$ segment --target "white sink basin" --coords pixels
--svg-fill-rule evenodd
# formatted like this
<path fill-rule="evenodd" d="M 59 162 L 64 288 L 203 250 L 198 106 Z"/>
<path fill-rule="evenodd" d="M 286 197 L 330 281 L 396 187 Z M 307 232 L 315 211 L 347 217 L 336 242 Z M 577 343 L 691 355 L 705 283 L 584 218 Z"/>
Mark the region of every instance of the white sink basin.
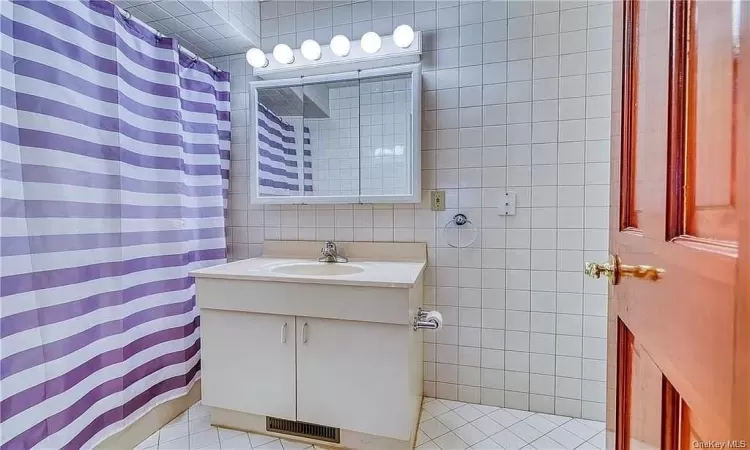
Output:
<path fill-rule="evenodd" d="M 292 275 L 306 275 L 311 276 L 330 275 L 346 275 L 364 272 L 364 269 L 355 265 L 344 263 L 316 263 L 296 263 L 280 265 L 271 269 L 272 272 L 276 273 Z"/>

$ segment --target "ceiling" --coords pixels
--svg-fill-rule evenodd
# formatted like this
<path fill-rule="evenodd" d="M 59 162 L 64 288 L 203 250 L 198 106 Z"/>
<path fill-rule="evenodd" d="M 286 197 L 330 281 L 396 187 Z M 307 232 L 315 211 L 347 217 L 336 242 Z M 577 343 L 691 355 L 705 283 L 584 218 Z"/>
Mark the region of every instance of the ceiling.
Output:
<path fill-rule="evenodd" d="M 247 48 L 260 45 L 260 1 L 205 0 L 114 0 L 115 4 L 126 10 L 142 21 L 165 35 L 176 38 L 181 45 L 199 56 L 206 58 L 246 52 Z"/>

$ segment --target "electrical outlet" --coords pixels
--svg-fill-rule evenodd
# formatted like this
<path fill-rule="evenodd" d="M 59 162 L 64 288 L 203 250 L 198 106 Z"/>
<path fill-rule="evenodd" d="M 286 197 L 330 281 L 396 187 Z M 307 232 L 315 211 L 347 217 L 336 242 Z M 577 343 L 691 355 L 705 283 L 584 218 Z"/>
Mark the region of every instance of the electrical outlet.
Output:
<path fill-rule="evenodd" d="M 434 190 L 430 192 L 431 196 L 431 210 L 436 211 L 443 211 L 446 209 L 445 204 L 445 191 L 438 191 Z"/>

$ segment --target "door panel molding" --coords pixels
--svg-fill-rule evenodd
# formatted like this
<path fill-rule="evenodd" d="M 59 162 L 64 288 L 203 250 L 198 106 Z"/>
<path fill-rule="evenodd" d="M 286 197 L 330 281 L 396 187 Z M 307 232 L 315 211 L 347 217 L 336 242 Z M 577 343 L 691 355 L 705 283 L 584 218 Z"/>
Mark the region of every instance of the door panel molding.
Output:
<path fill-rule="evenodd" d="M 617 319 L 617 349 L 616 360 L 617 370 L 616 407 L 615 450 L 628 450 L 630 438 L 630 418 L 631 406 L 630 402 L 632 394 L 632 366 L 633 336 L 623 321 Z"/>
<path fill-rule="evenodd" d="M 662 437 L 661 450 L 679 450 L 683 441 L 683 437 L 681 431 L 681 414 L 683 403 L 681 398 L 678 392 L 664 375 L 662 378 Z"/>
<path fill-rule="evenodd" d="M 671 29 L 670 44 L 669 105 L 669 123 L 667 147 L 668 166 L 667 181 L 667 198 L 666 241 L 674 238 L 686 234 L 686 180 L 688 144 L 688 135 L 687 86 L 689 74 L 687 65 L 689 42 L 689 27 L 690 1 L 671 1 L 670 22 Z"/>
<path fill-rule="evenodd" d="M 620 230 L 637 230 L 639 225 L 638 215 L 636 209 L 636 192 L 635 178 L 636 147 L 637 113 L 638 57 L 638 22 L 639 0 L 632 0 L 624 3 L 623 20 L 623 39 L 622 68 L 622 83 L 620 91 L 622 119 L 620 134 L 621 138 L 621 151 L 619 180 L 621 188 L 620 195 Z"/>

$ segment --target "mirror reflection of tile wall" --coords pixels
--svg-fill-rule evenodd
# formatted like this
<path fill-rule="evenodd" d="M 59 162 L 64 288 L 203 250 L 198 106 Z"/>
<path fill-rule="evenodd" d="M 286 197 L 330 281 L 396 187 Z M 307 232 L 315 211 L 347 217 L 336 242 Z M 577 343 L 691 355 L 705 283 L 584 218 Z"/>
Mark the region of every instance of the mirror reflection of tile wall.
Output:
<path fill-rule="evenodd" d="M 312 101 L 305 103 L 304 125 L 309 128 L 312 165 L 313 196 L 335 196 L 339 195 L 354 196 L 359 195 L 359 151 L 358 144 L 360 132 L 359 82 L 355 80 L 350 81 L 326 83 L 318 85 L 308 85 L 304 87 L 306 96 L 311 98 L 323 88 L 327 90 L 328 102 L 327 118 L 319 114 Z"/>
<path fill-rule="evenodd" d="M 393 195 L 406 190 L 410 182 L 410 171 L 411 158 L 410 154 L 411 138 L 409 134 L 411 91 L 411 79 L 407 76 L 387 76 L 360 80 L 361 137 L 360 139 L 361 195 Z"/>
<path fill-rule="evenodd" d="M 361 196 L 399 195 L 409 191 L 412 183 L 412 162 L 411 109 L 412 105 L 411 74 L 404 74 L 292 86 L 263 87 L 258 89 L 258 101 L 259 191 L 262 196 Z"/>

